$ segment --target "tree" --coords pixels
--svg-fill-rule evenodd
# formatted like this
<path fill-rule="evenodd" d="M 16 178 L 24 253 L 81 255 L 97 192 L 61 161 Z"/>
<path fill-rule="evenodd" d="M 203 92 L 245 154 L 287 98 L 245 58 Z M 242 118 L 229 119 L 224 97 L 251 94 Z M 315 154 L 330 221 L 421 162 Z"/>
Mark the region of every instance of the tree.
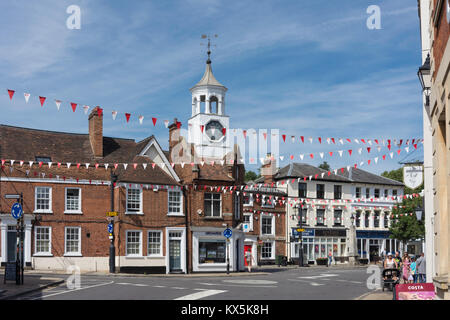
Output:
<path fill-rule="evenodd" d="M 250 171 L 246 171 L 245 176 L 245 182 L 253 181 L 260 177 L 260 175 L 255 173 L 256 172 Z"/>
<path fill-rule="evenodd" d="M 326 171 L 330 171 L 330 166 L 325 160 L 323 163 L 318 166 L 320 168 Z"/>
<path fill-rule="evenodd" d="M 410 199 L 404 199 L 400 205 L 392 210 L 392 214 L 394 218 L 390 228 L 391 235 L 389 236 L 393 239 L 396 239 L 400 241 L 405 245 L 409 241 L 421 238 L 423 238 L 425 234 L 425 227 L 423 221 L 418 221 L 416 217 L 415 211 L 417 207 L 422 207 L 422 197 L 418 196 Z"/>

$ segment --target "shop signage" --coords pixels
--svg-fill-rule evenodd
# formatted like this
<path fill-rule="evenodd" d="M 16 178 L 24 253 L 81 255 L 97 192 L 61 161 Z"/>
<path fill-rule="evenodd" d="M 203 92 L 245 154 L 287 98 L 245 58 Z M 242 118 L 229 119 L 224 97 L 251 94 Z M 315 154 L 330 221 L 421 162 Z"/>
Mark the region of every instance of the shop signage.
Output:
<path fill-rule="evenodd" d="M 302 236 L 305 237 L 314 237 L 315 235 L 314 229 L 303 229 Z M 292 236 L 295 238 L 300 237 L 300 235 L 299 228 L 292 228 Z"/>
<path fill-rule="evenodd" d="M 207 235 L 220 236 L 221 234 L 221 232 L 205 232 L 205 235 Z"/>
<path fill-rule="evenodd" d="M 388 231 L 367 231 L 357 230 L 356 232 L 357 238 L 362 239 L 388 239 L 390 235 L 390 232 Z"/>
<path fill-rule="evenodd" d="M 333 229 L 316 229 L 315 232 L 315 236 L 318 237 L 346 237 L 346 230 L 344 229 L 339 230 Z"/>
<path fill-rule="evenodd" d="M 408 187 L 412 189 L 414 189 L 418 187 L 422 184 L 423 180 L 423 167 L 421 166 L 405 166 L 403 169 L 403 176 L 404 184 Z"/>
<path fill-rule="evenodd" d="M 417 283 L 413 284 L 400 284 L 396 285 L 395 289 L 396 293 L 396 300 L 433 300 L 435 296 L 435 286 L 431 283 Z"/>
<path fill-rule="evenodd" d="M 114 217 L 118 215 L 118 213 L 114 211 L 112 212 L 107 212 L 107 216 L 110 217 Z"/>

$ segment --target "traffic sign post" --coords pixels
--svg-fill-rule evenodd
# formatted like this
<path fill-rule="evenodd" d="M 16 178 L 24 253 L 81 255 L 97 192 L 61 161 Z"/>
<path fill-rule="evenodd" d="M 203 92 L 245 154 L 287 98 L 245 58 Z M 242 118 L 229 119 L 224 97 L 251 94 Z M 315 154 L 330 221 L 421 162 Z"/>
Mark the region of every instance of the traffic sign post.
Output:
<path fill-rule="evenodd" d="M 229 246 L 230 238 L 232 235 L 232 231 L 227 225 L 227 227 L 224 231 L 223 234 L 227 239 L 226 239 L 227 257 L 227 274 L 229 274 L 230 265 L 229 260 Z"/>
<path fill-rule="evenodd" d="M 15 277 L 17 286 L 24 283 L 24 228 L 23 205 L 23 193 L 18 194 L 6 194 L 5 197 L 7 199 L 15 199 L 18 201 L 12 205 L 11 210 L 11 214 L 13 218 L 17 220 L 16 233 L 16 246 Z M 6 272 L 5 274 L 5 282 L 6 280 Z"/>

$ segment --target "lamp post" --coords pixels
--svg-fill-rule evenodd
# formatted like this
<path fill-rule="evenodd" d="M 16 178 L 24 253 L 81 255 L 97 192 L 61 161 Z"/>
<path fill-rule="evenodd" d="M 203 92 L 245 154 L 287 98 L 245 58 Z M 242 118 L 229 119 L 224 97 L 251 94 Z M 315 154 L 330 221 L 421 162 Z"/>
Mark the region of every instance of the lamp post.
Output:
<path fill-rule="evenodd" d="M 425 105 L 427 108 L 428 113 L 429 111 L 429 100 L 431 88 L 430 87 L 430 57 L 429 52 L 424 63 L 421 67 L 420 66 L 417 73 L 422 89 L 422 90 L 425 95 L 426 99 Z"/>
<path fill-rule="evenodd" d="M 424 212 L 424 207 L 422 207 L 418 205 L 415 209 L 416 218 L 418 222 L 422 221 L 422 217 Z M 421 250 L 419 251 L 423 252 L 423 239 L 421 236 Z"/>
<path fill-rule="evenodd" d="M 303 235 L 302 237 L 303 231 L 303 227 L 302 223 L 303 217 L 303 206 L 307 205 L 305 204 L 307 203 L 303 200 L 300 207 L 300 205 L 297 206 L 298 212 L 298 227 L 300 235 L 300 239 L 299 258 L 299 267 L 304 267 L 303 254 Z"/>
<path fill-rule="evenodd" d="M 356 236 L 355 217 L 353 213 L 352 214 L 350 218 L 351 222 L 349 233 L 349 245 L 350 249 L 349 256 L 349 264 L 352 265 L 356 265 L 357 260 L 356 259 L 356 252 L 355 248 L 356 246 L 356 242 L 355 240 Z"/>

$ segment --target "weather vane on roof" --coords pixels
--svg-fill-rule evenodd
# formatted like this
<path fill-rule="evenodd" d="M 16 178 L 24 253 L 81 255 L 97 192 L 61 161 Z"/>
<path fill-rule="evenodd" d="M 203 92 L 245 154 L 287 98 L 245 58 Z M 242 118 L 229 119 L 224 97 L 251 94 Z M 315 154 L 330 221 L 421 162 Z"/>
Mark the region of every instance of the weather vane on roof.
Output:
<path fill-rule="evenodd" d="M 211 37 L 210 35 L 202 34 L 201 37 L 203 39 L 208 39 L 207 48 L 208 48 L 207 55 L 208 53 L 208 58 L 207 63 L 210 64 L 211 62 L 210 58 L 211 50 L 210 51 L 211 45 Z M 214 34 L 213 37 L 216 38 L 219 36 L 216 34 Z M 201 45 L 206 45 L 203 43 L 201 43 Z M 216 47 L 216 45 L 212 45 L 215 47 Z"/>

